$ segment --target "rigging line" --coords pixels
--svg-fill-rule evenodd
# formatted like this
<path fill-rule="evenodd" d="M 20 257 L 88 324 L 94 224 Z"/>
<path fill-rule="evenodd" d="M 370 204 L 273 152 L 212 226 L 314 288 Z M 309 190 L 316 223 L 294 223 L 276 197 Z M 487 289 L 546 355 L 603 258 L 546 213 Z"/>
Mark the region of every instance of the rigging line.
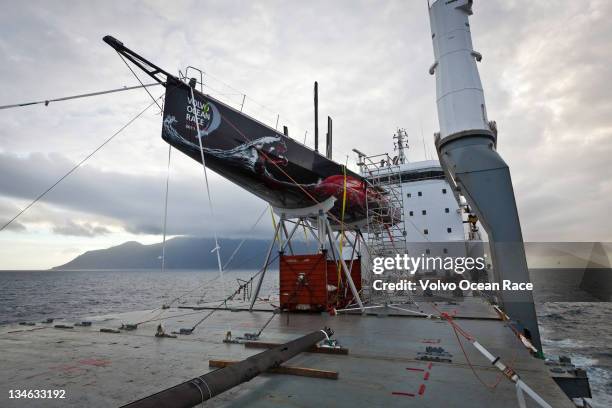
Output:
<path fill-rule="evenodd" d="M 489 389 L 494 389 L 498 386 L 501 381 L 503 377 L 503 373 L 499 373 L 496 377 L 496 380 L 490 384 L 486 382 L 479 376 L 474 367 L 467 354 L 459 336 L 457 329 L 454 325 L 451 325 L 455 335 L 458 343 L 467 362 L 471 370 L 478 381 L 484 386 Z"/>
<path fill-rule="evenodd" d="M 273 160 L 262 150 L 258 150 L 267 161 L 271 163 L 282 173 L 296 186 L 301 190 L 316 204 L 320 204 L 320 202 L 301 185 L 298 183 Z M 222 116 L 222 117 L 230 126 L 236 130 L 238 134 L 242 136 L 244 140 L 248 142 L 250 141 L 243 132 L 226 117 Z M 330 213 L 327 214 L 334 220 L 340 222 L 340 221 L 337 217 Z"/>
<path fill-rule="evenodd" d="M 240 90 L 223 81 L 219 78 L 207 72 L 203 71 L 202 70 L 203 74 L 226 87 L 236 92 L 235 95 L 240 95 L 264 109 L 270 113 L 283 117 L 283 122 L 293 127 L 298 130 L 304 130 L 303 126 L 298 124 L 292 120 L 287 119 L 287 116 L 282 114 L 283 112 L 271 108 L 246 94 L 246 92 Z M 197 81 L 197 83 L 200 83 L 204 86 L 212 90 L 218 94 L 223 95 L 222 91 L 214 88 L 207 84 Z M 306 145 L 306 138 L 308 131 L 304 135 L 304 141 L 302 144 Z M 299 143 L 299 139 L 290 138 Z M 238 105 L 241 102 L 231 102 Z"/>
<path fill-rule="evenodd" d="M 224 270 L 224 274 L 228 273 L 229 272 L 234 272 L 239 271 L 241 267 L 247 264 L 251 261 L 257 258 L 262 254 L 260 253 L 256 253 L 256 254 L 245 260 L 236 266 L 234 266 L 231 268 L 226 270 L 225 268 Z"/>
<path fill-rule="evenodd" d="M 197 113 L 195 101 L 194 91 L 193 87 L 190 87 L 193 111 L 199 144 L 204 176 L 205 177 L 206 191 L 207 193 L 211 220 L 214 220 L 214 212 L 210 190 L 205 159 L 202 140 L 203 135 L 200 131 L 199 120 Z M 220 250 L 216 229 L 213 227 L 213 233 L 215 242 L 215 246 L 214 250 L 217 256 L 218 267 L 222 285 L 223 293 L 225 293 L 225 283 L 223 277 L 223 269 L 221 261 Z"/>
<path fill-rule="evenodd" d="M 429 238 L 422 232 L 421 231 L 414 223 L 412 220 L 408 219 L 408 220 L 413 227 L 426 241 L 431 242 Z"/>
<path fill-rule="evenodd" d="M 145 90 L 157 105 L 162 112 L 163 112 L 163 110 L 161 106 L 146 87 L 145 88 L 143 83 L 138 76 L 134 71 L 129 65 L 122 55 L 118 52 L 117 53 L 121 59 L 141 85 L 143 86 Z"/>
<path fill-rule="evenodd" d="M 0 231 L 4 230 L 7 227 L 36 203 L 52 190 L 60 183 L 81 166 L 112 140 L 141 116 L 150 108 L 155 104 L 153 102 L 133 117 L 100 145 L 67 172 L 48 188 L 39 195 L 7 222 L 0 227 Z M 160 99 L 163 95 L 156 99 Z"/>
<path fill-rule="evenodd" d="M 168 203 L 169 191 L 170 168 L 172 147 L 169 143 L 168 150 L 167 177 L 166 178 L 165 201 L 163 223 L 163 232 L 162 249 L 162 253 L 161 272 L 164 273 L 165 271 L 165 248 L 166 244 L 167 224 Z"/>
<path fill-rule="evenodd" d="M 270 113 L 284 117 L 282 121 L 289 125 L 293 126 L 297 129 L 303 129 L 303 127 L 292 120 L 288 120 L 285 116 L 281 114 L 282 112 L 277 111 L 252 98 L 244 92 L 241 91 L 224 82 L 218 78 L 212 75 L 207 72 L 203 72 L 206 76 L 222 84 L 227 87 L 236 92 L 232 94 L 224 93 L 220 90 L 212 87 L 199 81 L 196 83 L 201 83 L 203 86 L 208 88 L 215 92 L 218 95 L 228 95 L 243 96 L 244 98 L 249 100 Z M 241 102 L 230 102 L 239 105 Z M 305 136 L 306 139 L 306 133 Z"/>
<path fill-rule="evenodd" d="M 244 93 L 236 88 L 223 81 L 215 76 L 210 74 L 210 73 L 203 71 L 202 71 L 207 77 L 211 78 L 216 81 L 227 87 L 232 90 L 242 95 L 244 95 Z"/>
<path fill-rule="evenodd" d="M 166 243 L 167 227 L 167 217 L 168 207 L 169 187 L 170 169 L 171 157 L 171 151 L 172 147 L 169 143 L 168 150 L 167 175 L 166 179 L 165 200 L 163 222 L 163 231 L 161 263 L 161 273 L 164 274 L 165 272 Z M 160 313 L 156 316 L 160 316 L 164 313 L 165 309 L 163 306 Z M 169 291 L 170 290 L 166 290 L 166 297 Z"/>
<path fill-rule="evenodd" d="M 208 78 L 212 78 L 213 80 L 218 82 L 224 86 L 236 92 L 236 95 L 241 95 L 255 104 L 262 108 L 271 113 L 275 115 L 279 115 L 284 117 L 283 121 L 288 124 L 298 129 L 303 129 L 303 127 L 298 125 L 291 120 L 287 120 L 285 116 L 280 113 L 283 113 L 267 106 L 238 89 L 223 81 L 219 78 L 207 72 L 203 72 Z M 202 84 L 216 92 L 222 92 L 206 84 Z"/>
<path fill-rule="evenodd" d="M 177 301 L 191 293 L 203 288 L 207 285 L 212 283 L 219 279 L 219 274 L 213 278 L 208 279 L 200 285 L 186 291 L 182 294 L 178 296 L 168 303 L 169 307 Z M 258 256 L 260 254 L 256 254 L 242 263 L 236 267 L 232 269 L 224 270 L 224 273 L 233 272 L 239 267 L 247 263 Z M 269 261 L 267 265 L 269 265 L 278 259 L 278 254 Z M 259 275 L 263 269 L 262 267 L 257 273 L 250 278 L 251 280 L 255 277 Z"/>
<path fill-rule="evenodd" d="M 271 259 L 257 272 L 249 278 L 246 282 L 251 282 L 266 268 L 280 256 L 278 254 Z M 190 290 L 176 298 L 170 303 L 170 305 L 188 294 L 202 287 L 207 284 L 212 282 L 219 278 L 219 274 L 218 276 L 209 280 L 203 284 L 195 288 Z M 238 292 L 238 289 L 235 292 L 224 299 L 221 302 L 213 311 L 221 310 L 221 306 L 229 300 L 233 298 Z M 140 323 L 139 324 L 153 321 L 164 320 L 174 317 L 179 317 L 177 316 L 169 316 L 162 318 L 153 318 Z M 194 329 L 203 321 L 213 313 L 210 313 L 197 323 L 194 327 Z M 197 311 L 189 314 L 197 314 L 201 313 L 201 311 Z M 242 287 L 246 285 L 241 285 Z M 214 301 L 208 302 L 210 303 Z"/>
<path fill-rule="evenodd" d="M 163 317 L 155 317 L 144 321 L 137 324 L 139 324 L 157 321 L 161 321 L 173 318 L 191 315 L 198 314 L 202 313 L 202 309 L 197 311 L 182 314 Z M 247 282 L 251 282 L 267 267 L 277 259 L 279 256 L 278 254 L 269 261 L 269 262 L 256 273 L 249 278 Z M 222 300 L 218 306 L 213 309 L 213 313 L 219 310 L 222 310 L 221 306 L 237 294 L 237 289 L 233 294 Z M 179 296 L 175 301 L 204 285 L 218 279 L 218 276 L 214 278 L 209 280 L 202 285 L 189 291 L 183 295 Z M 211 315 L 212 313 L 210 313 L 198 323 L 194 327 L 194 328 Z M 211 301 L 206 303 L 213 303 L 217 301 Z"/>
<path fill-rule="evenodd" d="M 159 310 L 159 312 L 149 319 L 142 321 L 140 321 L 134 325 L 138 326 L 144 323 L 146 323 L 153 320 L 154 319 L 158 318 L 165 313 L 165 311 L 163 307 L 161 308 L 159 307 L 152 310 L 145 314 L 145 316 L 148 314 L 152 314 L 157 311 Z"/>
<path fill-rule="evenodd" d="M 446 320 L 451 325 L 458 343 L 467 362 L 474 375 L 481 384 L 490 389 L 495 389 L 499 384 L 503 377 L 503 373 L 500 373 L 492 384 L 486 383 L 477 373 L 464 348 L 461 340 L 459 334 L 472 344 L 477 340 L 474 337 L 458 325 L 448 313 L 443 312 L 432 303 L 432 307 L 440 316 L 440 318 Z M 516 354 L 513 354 L 512 363 L 507 367 L 511 368 L 515 361 Z"/>
<path fill-rule="evenodd" d="M 267 106 L 255 99 L 251 97 L 244 92 L 236 88 L 225 82 L 219 78 L 207 72 L 202 71 L 208 78 L 212 78 L 214 81 L 218 82 L 224 86 L 236 92 L 236 95 L 240 95 L 243 96 L 260 107 L 266 110 L 270 113 L 277 115 L 281 113 Z M 201 84 L 207 87 L 216 92 L 222 92 L 214 88 L 207 84 Z M 288 121 L 284 119 L 285 122 L 290 122 Z M 294 123 L 290 123 L 291 125 L 296 124 Z"/>
<path fill-rule="evenodd" d="M 239 244 L 231 255 L 228 260 L 223 266 L 224 271 L 227 267 L 232 261 L 234 257 L 241 248 L 247 238 L 245 237 Z M 247 237 L 252 232 L 261 220 L 265 214 L 267 210 L 267 206 L 262 212 L 247 234 Z"/>
<path fill-rule="evenodd" d="M 201 314 L 201 310 L 197 310 L 199 311 L 188 312 L 176 315 L 174 315 L 162 317 L 155 318 L 138 323 L 140 324 L 149 323 L 151 322 L 169 320 L 167 319 L 182 317 L 197 314 Z"/>
<path fill-rule="evenodd" d="M 186 291 L 182 294 L 178 296 L 168 303 L 168 306 L 170 306 L 177 301 L 191 293 L 192 293 L 200 289 L 202 289 L 207 285 L 217 280 L 219 276 L 217 275 L 216 277 L 208 279 L 201 284 L 193 288 Z"/>
<path fill-rule="evenodd" d="M 222 91 L 207 84 L 202 83 L 198 81 L 198 83 L 214 92 L 217 95 L 236 96 L 245 96 L 243 95 L 245 94 L 236 92 L 237 93 L 227 93 Z M 239 102 L 234 102 L 237 103 Z"/>
<path fill-rule="evenodd" d="M 207 319 L 224 305 L 231 297 L 228 297 L 223 300 L 206 315 L 194 325 L 191 329 L 191 331 L 194 331 L 197 327 L 198 326 Z M 234 297 L 234 294 L 230 295 Z"/>
<path fill-rule="evenodd" d="M 271 322 L 278 313 L 273 313 L 273 314 L 261 328 L 257 334 L 257 338 L 258 337 L 261 335 L 264 330 Z"/>
<path fill-rule="evenodd" d="M 213 278 L 209 279 L 201 285 L 189 290 L 183 294 L 179 296 L 168 304 L 171 305 L 182 298 L 183 298 L 189 294 L 194 292 L 199 289 L 203 288 L 219 279 L 219 274 Z M 252 281 L 256 277 L 263 271 L 263 267 L 260 270 L 248 279 L 248 281 Z M 275 261 L 279 257 L 277 255 L 269 261 L 267 265 L 268 266 Z M 248 261 L 253 259 L 258 255 L 256 255 L 247 260 Z M 224 271 L 225 273 L 229 272 L 233 272 L 233 270 L 227 270 L 229 271 Z M 215 301 L 211 301 L 207 303 L 217 302 Z"/>
<path fill-rule="evenodd" d="M 81 98 L 96 96 L 113 93 L 143 88 L 160 85 L 159 83 L 143 84 L 140 85 L 127 87 L 126 86 L 119 88 L 108 90 L 89 93 L 57 98 L 39 101 L 28 102 L 24 103 L 14 104 L 0 106 L 0 110 L 21 107 L 30 106 L 39 104 L 43 104 L 47 105 L 52 102 L 58 102 Z"/>
<path fill-rule="evenodd" d="M 245 285 L 239 285 L 239 288 L 232 293 L 232 294 L 228 296 L 222 301 L 205 316 L 194 325 L 190 330 L 193 331 L 204 321 L 210 317 L 215 312 L 222 309 L 222 307 L 225 303 L 227 310 L 227 301 L 232 299 L 235 295 L 236 296 L 241 288 L 246 286 L 248 283 L 243 284 Z M 274 261 L 279 255 L 278 255 L 273 259 L 268 261 L 266 265 L 260 269 L 257 273 L 250 277 L 247 282 L 252 282 L 256 276 L 257 276 L 270 265 L 270 263 Z"/>

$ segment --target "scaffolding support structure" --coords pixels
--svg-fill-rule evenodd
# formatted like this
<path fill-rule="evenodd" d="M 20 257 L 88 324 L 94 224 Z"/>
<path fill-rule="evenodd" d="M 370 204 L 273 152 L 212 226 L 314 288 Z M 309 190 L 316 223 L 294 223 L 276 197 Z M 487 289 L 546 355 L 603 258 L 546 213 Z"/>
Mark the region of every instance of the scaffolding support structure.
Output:
<path fill-rule="evenodd" d="M 326 200 L 309 208 L 293 209 L 273 208 L 274 212 L 280 216 L 280 221 L 275 225 L 274 237 L 268 250 L 262 271 L 257 282 L 256 289 L 251 299 L 249 311 L 252 311 L 259 295 L 269 264 L 275 241 L 278 240 L 279 253 L 283 254 L 286 248 L 293 254 L 293 249 L 291 241 L 299 227 L 302 227 L 313 236 L 318 246 L 318 253 L 329 253 L 333 259 L 337 261 L 350 290 L 357 308 L 363 312 L 365 310 L 361 297 L 351 276 L 352 258 L 349 265 L 344 258 L 341 245 L 347 244 L 354 249 L 353 254 L 362 248 L 363 236 L 358 229 L 352 230 L 354 234 L 354 240 L 350 240 L 346 230 L 335 231 L 330 222 L 327 215 L 336 201 L 335 197 L 330 197 Z M 287 227 L 287 224 L 294 224 L 290 231 Z"/>

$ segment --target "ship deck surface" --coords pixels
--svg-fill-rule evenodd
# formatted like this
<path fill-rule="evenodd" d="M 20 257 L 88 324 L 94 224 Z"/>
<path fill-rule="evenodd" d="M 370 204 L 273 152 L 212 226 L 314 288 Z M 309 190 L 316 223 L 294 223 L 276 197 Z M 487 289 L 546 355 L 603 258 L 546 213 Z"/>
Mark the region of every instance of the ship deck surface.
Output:
<path fill-rule="evenodd" d="M 516 391 L 511 382 L 503 378 L 495 389 L 488 389 L 477 379 L 463 354 L 451 326 L 443 320 L 411 316 L 394 309 L 372 310 L 367 315 L 283 314 L 276 316 L 262 334 L 260 341 L 282 343 L 327 326 L 332 328 L 341 345 L 349 349 L 348 356 L 304 352 L 290 360 L 287 365 L 338 371 L 338 380 L 301 377 L 281 374 L 264 374 L 206 402 L 203 406 L 236 407 L 328 407 L 384 406 L 389 407 L 472 407 L 477 406 L 518 407 Z M 157 312 L 144 311 L 90 318 L 93 326 L 62 329 L 52 327 L 59 322 L 32 326 L 10 325 L 0 327 L 0 407 L 43 406 L 105 407 L 121 405 L 206 373 L 209 359 L 239 360 L 262 351 L 239 344 L 224 344 L 225 333 L 229 330 L 236 336 L 258 331 L 270 317 L 269 306 L 262 303 L 255 312 L 221 310 L 215 313 L 197 328 L 194 334 L 173 339 L 153 337 L 158 322 L 143 323 L 137 330 L 117 334 L 100 332 L 99 328 L 117 328 L 122 323 L 133 323 L 152 317 Z M 480 298 L 468 297 L 455 303 L 437 302 L 437 308 L 457 315 L 456 321 L 490 351 L 514 368 L 525 382 L 554 407 L 574 407 L 550 377 L 544 362 L 532 357 L 504 323 L 498 319 L 493 309 Z M 66 400 L 8 400 L 9 389 L 66 389 Z M 163 316 L 176 316 L 164 321 L 166 332 L 190 327 L 204 316 L 205 310 L 189 315 L 192 310 L 171 308 Z M 476 373 L 487 384 L 495 383 L 499 374 L 469 343 L 464 342 L 465 351 Z M 424 352 L 426 346 L 442 347 L 452 355 L 452 362 L 429 362 L 416 359 L 418 352 Z M 436 314 L 430 303 L 418 303 L 424 312 Z M 528 407 L 537 406 L 526 396 Z M 415 304 L 404 308 L 415 309 Z"/>

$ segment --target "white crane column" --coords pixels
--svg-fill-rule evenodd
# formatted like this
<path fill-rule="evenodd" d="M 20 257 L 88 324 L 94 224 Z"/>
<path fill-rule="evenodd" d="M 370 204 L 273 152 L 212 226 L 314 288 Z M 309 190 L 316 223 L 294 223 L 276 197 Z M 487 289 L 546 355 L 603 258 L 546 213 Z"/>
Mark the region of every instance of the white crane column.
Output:
<path fill-rule="evenodd" d="M 496 151 L 497 130 L 495 124 L 488 121 L 483 91 L 476 63 L 482 59 L 481 55 L 473 50 L 468 16 L 472 14 L 472 0 L 437 0 L 430 5 L 429 11 L 435 61 L 428 72 L 436 77 L 437 108 L 440 131 L 436 136 L 436 145 L 441 164 L 451 185 L 456 187 L 466 199 L 472 210 L 476 213 L 489 236 L 494 271 L 497 281 L 508 280 L 518 283 L 529 283 L 530 279 L 526 260 L 520 223 L 512 183 L 508 166 Z M 532 293 L 528 291 L 502 291 L 499 295 L 502 306 L 507 315 L 521 326 L 536 348 L 541 352 L 541 343 Z"/>

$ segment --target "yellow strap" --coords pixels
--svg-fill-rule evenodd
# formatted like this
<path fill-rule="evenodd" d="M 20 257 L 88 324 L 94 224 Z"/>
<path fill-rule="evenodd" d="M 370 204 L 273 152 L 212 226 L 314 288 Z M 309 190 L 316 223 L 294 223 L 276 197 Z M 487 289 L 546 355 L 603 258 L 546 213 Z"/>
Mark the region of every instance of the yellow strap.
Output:
<path fill-rule="evenodd" d="M 271 206 L 269 206 L 272 220 L 273 226 L 275 233 L 275 239 L 279 244 L 280 246 L 280 239 L 279 235 L 277 231 L 277 226 L 273 210 Z"/>
<path fill-rule="evenodd" d="M 339 256 L 340 258 L 338 264 L 338 274 L 337 278 L 338 288 L 337 295 L 338 293 L 337 299 L 339 302 L 340 294 L 341 272 L 343 252 L 344 225 L 344 220 L 346 204 L 347 188 L 346 189 L 347 184 L 347 180 L 346 165 L 343 165 L 343 176 L 344 174 L 343 183 L 343 196 L 341 212 L 341 223 L 340 246 L 339 244 L 340 251 Z"/>

